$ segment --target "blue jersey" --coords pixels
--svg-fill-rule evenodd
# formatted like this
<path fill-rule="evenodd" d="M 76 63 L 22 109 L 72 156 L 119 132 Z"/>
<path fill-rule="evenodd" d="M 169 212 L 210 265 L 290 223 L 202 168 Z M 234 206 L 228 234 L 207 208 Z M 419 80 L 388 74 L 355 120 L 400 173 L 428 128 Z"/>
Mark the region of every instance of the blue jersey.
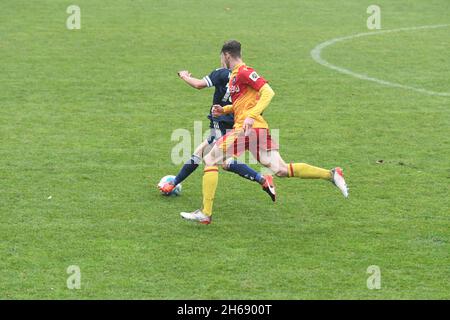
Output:
<path fill-rule="evenodd" d="M 206 83 L 208 87 L 215 87 L 215 91 L 213 97 L 213 105 L 218 104 L 222 106 L 231 105 L 231 97 L 228 86 L 229 81 L 231 72 L 229 69 L 224 68 L 220 68 L 213 71 L 207 76 L 206 75 L 203 79 Z M 215 124 L 212 122 L 218 122 L 221 126 L 226 126 L 227 129 L 232 127 L 234 123 L 234 118 L 233 114 L 224 115 L 217 117 L 212 117 L 211 108 L 209 113 L 208 118 L 211 122 L 211 128 Z"/>

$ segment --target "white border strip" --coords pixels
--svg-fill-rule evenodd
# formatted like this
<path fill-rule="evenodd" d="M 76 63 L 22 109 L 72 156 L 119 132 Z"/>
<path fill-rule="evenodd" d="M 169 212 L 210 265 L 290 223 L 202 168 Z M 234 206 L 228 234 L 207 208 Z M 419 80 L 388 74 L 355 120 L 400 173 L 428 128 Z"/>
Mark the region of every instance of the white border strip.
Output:
<path fill-rule="evenodd" d="M 369 81 L 376 82 L 376 83 L 392 87 L 406 89 L 429 95 L 450 97 L 450 92 L 437 92 L 424 89 L 387 81 L 362 74 L 356 73 L 348 69 L 334 65 L 330 63 L 321 57 L 322 50 L 337 43 L 362 37 L 390 33 L 405 31 L 442 28 L 450 26 L 450 24 L 446 24 L 444 25 L 436 25 L 413 27 L 395 29 L 362 33 L 348 36 L 335 38 L 319 44 L 311 51 L 311 55 L 314 61 L 326 67 L 347 75 L 364 80 Z"/>

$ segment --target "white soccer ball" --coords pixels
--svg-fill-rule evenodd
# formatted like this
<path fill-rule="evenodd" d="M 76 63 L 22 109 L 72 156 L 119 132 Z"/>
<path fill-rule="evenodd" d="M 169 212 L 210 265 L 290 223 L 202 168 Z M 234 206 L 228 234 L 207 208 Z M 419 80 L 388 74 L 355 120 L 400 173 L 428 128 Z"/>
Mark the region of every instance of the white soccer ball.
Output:
<path fill-rule="evenodd" d="M 178 196 L 181 194 L 182 186 L 180 182 L 170 193 L 167 193 L 160 191 L 162 195 L 169 196 L 175 195 L 173 196 Z M 159 189 L 160 188 L 166 183 L 174 180 L 175 178 L 175 176 L 171 175 L 167 175 L 162 178 L 158 184 Z"/>

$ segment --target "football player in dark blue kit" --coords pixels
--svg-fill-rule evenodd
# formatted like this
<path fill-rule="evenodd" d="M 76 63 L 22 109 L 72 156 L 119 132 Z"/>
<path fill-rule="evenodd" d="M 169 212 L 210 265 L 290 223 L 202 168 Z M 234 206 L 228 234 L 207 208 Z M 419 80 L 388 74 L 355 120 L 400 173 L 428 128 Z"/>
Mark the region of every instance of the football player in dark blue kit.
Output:
<path fill-rule="evenodd" d="M 228 84 L 230 76 L 230 70 L 222 67 L 213 71 L 207 76 L 205 76 L 202 80 L 206 85 L 206 87 L 215 87 L 215 91 L 213 97 L 213 101 L 212 105 L 217 105 L 225 106 L 231 103 L 230 93 L 228 89 Z M 226 134 L 226 130 L 232 130 L 234 123 L 234 117 L 232 114 L 222 115 L 218 117 L 213 117 L 212 112 L 212 106 L 208 117 L 210 121 L 210 128 L 212 129 L 210 137 L 208 138 L 208 142 L 210 145 L 216 140 L 220 138 L 221 136 Z M 189 81 L 189 79 L 185 78 L 186 80 Z M 194 79 L 191 76 L 190 79 Z"/>
<path fill-rule="evenodd" d="M 196 170 L 202 161 L 203 156 L 207 154 L 211 149 L 215 142 L 233 128 L 234 122 L 233 115 L 222 115 L 218 117 L 213 117 L 212 112 L 212 105 L 218 105 L 225 106 L 231 104 L 230 94 L 228 87 L 231 72 L 225 66 L 222 60 L 222 67 L 213 71 L 208 75 L 200 79 L 195 78 L 186 70 L 178 72 L 178 76 L 189 85 L 196 89 L 201 89 L 213 87 L 215 88 L 213 100 L 208 117 L 210 121 L 210 126 L 211 132 L 208 138 L 203 141 L 196 149 L 191 157 L 183 166 L 177 175 L 174 180 L 158 186 L 161 191 L 165 193 L 169 193 L 179 184 L 187 178 L 190 174 Z M 233 172 L 249 180 L 254 181 L 262 185 L 264 191 L 268 193 L 272 200 L 275 201 L 275 189 L 267 187 L 266 180 L 271 180 L 272 176 L 263 176 L 245 164 L 238 162 L 235 158 L 227 162 L 222 166 L 225 170 Z"/>

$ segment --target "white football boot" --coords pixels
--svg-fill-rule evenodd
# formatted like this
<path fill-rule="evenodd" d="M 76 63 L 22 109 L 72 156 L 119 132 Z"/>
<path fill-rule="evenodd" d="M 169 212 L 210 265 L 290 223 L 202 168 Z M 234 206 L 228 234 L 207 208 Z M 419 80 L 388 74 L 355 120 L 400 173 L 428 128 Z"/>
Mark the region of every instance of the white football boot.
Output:
<path fill-rule="evenodd" d="M 349 194 L 347 185 L 345 181 L 342 169 L 339 167 L 337 167 L 331 170 L 332 174 L 332 180 L 331 180 L 336 187 L 338 187 L 344 196 L 344 197 L 348 198 Z"/>
<path fill-rule="evenodd" d="M 190 212 L 182 212 L 180 213 L 181 217 L 187 220 L 194 221 L 195 221 L 201 224 L 210 224 L 211 222 L 211 217 L 206 215 L 199 209 L 198 210 L 188 213 Z"/>

